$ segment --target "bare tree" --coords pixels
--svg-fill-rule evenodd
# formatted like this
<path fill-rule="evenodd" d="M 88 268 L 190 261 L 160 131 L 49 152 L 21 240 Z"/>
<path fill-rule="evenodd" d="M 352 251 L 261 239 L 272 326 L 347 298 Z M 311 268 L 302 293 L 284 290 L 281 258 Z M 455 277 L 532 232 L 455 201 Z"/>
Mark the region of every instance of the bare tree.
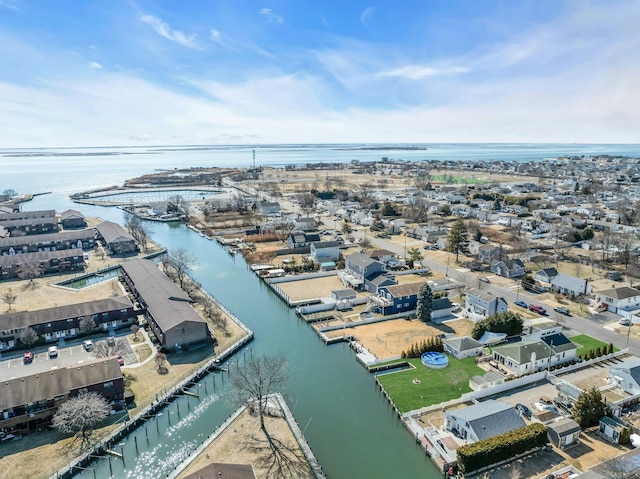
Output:
<path fill-rule="evenodd" d="M 89 334 L 94 331 L 96 327 L 96 323 L 94 319 L 90 316 L 83 316 L 79 323 L 79 327 L 80 331 L 84 334 Z"/>
<path fill-rule="evenodd" d="M 58 409 L 53 417 L 52 422 L 53 427 L 64 433 L 72 433 L 81 437 L 82 441 L 81 447 L 86 448 L 90 445 L 90 436 L 93 427 L 108 417 L 111 407 L 106 399 L 98 393 L 93 391 L 93 392 L 82 393 L 64 402 Z"/>
<path fill-rule="evenodd" d="M 297 197 L 299 201 L 300 207 L 305 213 L 308 218 L 315 204 L 316 198 L 313 194 L 309 193 L 304 193 L 306 194 L 298 195 Z"/>
<path fill-rule="evenodd" d="M 18 296 L 13 293 L 11 288 L 9 288 L 4 294 L 3 292 L 2 298 L 3 302 L 8 305 L 8 311 L 9 313 L 12 309 L 12 305 L 16 303 Z"/>
<path fill-rule="evenodd" d="M 139 329 L 140 329 L 138 325 L 136 324 L 132 324 L 134 325 L 131 325 L 130 329 L 134 336 L 133 338 L 134 342 L 137 342 L 139 340 L 138 335 Z"/>
<path fill-rule="evenodd" d="M 146 250 L 153 229 L 139 217 L 131 212 L 125 211 L 125 226 L 133 238 Z"/>
<path fill-rule="evenodd" d="M 26 263 L 21 265 L 18 272 L 18 276 L 22 279 L 29 279 L 29 285 L 34 286 L 34 279 L 42 274 L 43 270 L 41 265 L 38 263 Z"/>
<path fill-rule="evenodd" d="M 306 470 L 306 464 L 295 445 L 286 443 L 272 436 L 266 427 L 264 419 L 269 413 L 269 396 L 284 387 L 287 381 L 285 371 L 286 361 L 283 355 L 262 357 L 252 356 L 247 359 L 244 365 L 236 370 L 230 375 L 232 390 L 232 399 L 235 403 L 240 405 L 248 403 L 255 414 L 259 416 L 261 431 L 264 439 L 255 436 L 246 446 L 257 452 L 265 454 L 259 459 L 259 464 L 267 469 L 266 476 L 280 478 L 298 477 Z"/>
<path fill-rule="evenodd" d="M 158 373 L 162 374 L 166 374 L 168 373 L 168 369 L 166 365 L 167 361 L 167 357 L 165 353 L 160 352 L 156 354 L 155 359 L 156 366 Z"/>
<path fill-rule="evenodd" d="M 35 330 L 31 327 L 27 327 L 21 331 L 19 339 L 21 343 L 25 345 L 27 348 L 31 348 L 31 346 L 37 342 L 39 338 L 39 336 Z"/>
<path fill-rule="evenodd" d="M 182 289 L 184 286 L 185 280 L 195 263 L 195 258 L 183 248 L 179 248 L 171 251 L 167 254 L 167 260 L 168 264 L 175 274 L 175 275 Z"/>

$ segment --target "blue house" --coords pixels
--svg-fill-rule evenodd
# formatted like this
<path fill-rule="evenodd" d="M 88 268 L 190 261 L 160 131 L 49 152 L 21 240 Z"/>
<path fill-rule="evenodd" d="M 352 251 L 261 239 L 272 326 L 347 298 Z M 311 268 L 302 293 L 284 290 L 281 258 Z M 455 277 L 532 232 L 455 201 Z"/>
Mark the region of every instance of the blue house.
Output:
<path fill-rule="evenodd" d="M 378 296 L 384 299 L 383 315 L 388 315 L 402 312 L 415 310 L 417 304 L 419 292 L 424 282 L 406 284 L 380 287 L 378 291 Z"/>

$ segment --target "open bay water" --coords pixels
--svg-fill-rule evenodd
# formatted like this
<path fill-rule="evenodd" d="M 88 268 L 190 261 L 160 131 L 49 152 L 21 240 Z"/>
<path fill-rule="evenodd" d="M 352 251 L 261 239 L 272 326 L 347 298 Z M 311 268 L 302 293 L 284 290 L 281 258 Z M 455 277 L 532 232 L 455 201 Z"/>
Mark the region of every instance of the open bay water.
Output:
<path fill-rule="evenodd" d="M 434 478 L 442 476 L 411 437 L 375 386 L 373 379 L 355 360 L 353 351 L 345 345 L 325 346 L 306 323 L 302 321 L 253 274 L 241 258 L 229 256 L 217 243 L 208 241 L 181 225 L 153 224 L 153 239 L 168 249 L 187 248 L 198 260 L 192 276 L 255 332 L 255 341 L 231 359 L 231 363 L 241 361 L 246 354 L 282 353 L 287 356 L 289 380 L 285 396 L 313 451 L 329 478 Z M 23 205 L 25 210 L 74 208 L 88 215 L 122 223 L 122 210 L 76 204 L 68 200 L 68 195 L 90 189 L 122 184 L 125 179 L 163 169 L 215 166 L 249 166 L 253 164 L 252 147 L 213 147 L 209 149 L 87 149 L 28 150 L 39 156 L 27 155 L 25 150 L 0 150 L 0 191 L 11 188 L 20 193 L 52 192 Z M 197 387 L 201 400 L 186 396 L 169 405 L 162 414 L 134 432 L 115 449 L 124 451 L 126 462 L 111 458 L 111 472 L 107 458 L 97 460 L 78 475 L 83 478 L 162 478 L 167 474 L 234 411 L 221 373 L 204 377 Z M 373 161 L 384 157 L 417 161 L 436 159 L 542 161 L 546 158 L 568 155 L 617 154 L 640 157 L 640 146 L 632 145 L 425 145 L 429 150 L 351 150 L 337 146 L 285 146 L 256 148 L 256 165 L 276 165 L 326 162 Z M 133 151 L 140 154 L 103 155 L 107 152 Z"/>

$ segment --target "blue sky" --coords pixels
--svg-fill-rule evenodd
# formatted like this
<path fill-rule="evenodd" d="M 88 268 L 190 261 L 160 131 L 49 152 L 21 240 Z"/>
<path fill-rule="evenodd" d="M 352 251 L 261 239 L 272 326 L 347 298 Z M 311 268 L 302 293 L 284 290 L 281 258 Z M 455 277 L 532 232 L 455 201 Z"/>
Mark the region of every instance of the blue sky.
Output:
<path fill-rule="evenodd" d="M 262 1 L 222 0 L 129 1 L 125 0 L 0 0 L 0 147 L 119 145 L 379 142 L 549 142 L 640 143 L 640 34 L 640 5 L 637 1 L 389 0 L 379 2 L 287 0 Z"/>

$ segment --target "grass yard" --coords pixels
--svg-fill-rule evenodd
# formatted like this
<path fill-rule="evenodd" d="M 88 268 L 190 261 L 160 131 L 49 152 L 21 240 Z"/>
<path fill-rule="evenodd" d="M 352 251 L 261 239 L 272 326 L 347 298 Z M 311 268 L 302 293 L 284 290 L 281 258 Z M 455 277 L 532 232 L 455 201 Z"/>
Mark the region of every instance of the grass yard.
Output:
<path fill-rule="evenodd" d="M 486 372 L 475 364 L 475 358 L 468 358 L 461 361 L 449 356 L 450 361 L 448 367 L 443 369 L 431 369 L 424 366 L 419 358 L 406 360 L 416 368 L 387 374 L 382 374 L 377 377 L 391 397 L 396 406 L 402 413 L 423 407 L 451 400 L 459 397 L 463 394 L 471 391 L 468 382 L 469 378 L 475 375 L 481 375 Z M 420 384 L 414 384 L 414 379 L 420 380 Z"/>
<path fill-rule="evenodd" d="M 577 351 L 576 354 L 583 357 L 585 353 L 592 349 L 603 348 L 608 348 L 609 344 L 598 340 L 587 335 L 579 335 L 568 338 L 573 342 L 581 346 Z M 614 347 L 614 351 L 619 351 L 619 348 Z"/>

